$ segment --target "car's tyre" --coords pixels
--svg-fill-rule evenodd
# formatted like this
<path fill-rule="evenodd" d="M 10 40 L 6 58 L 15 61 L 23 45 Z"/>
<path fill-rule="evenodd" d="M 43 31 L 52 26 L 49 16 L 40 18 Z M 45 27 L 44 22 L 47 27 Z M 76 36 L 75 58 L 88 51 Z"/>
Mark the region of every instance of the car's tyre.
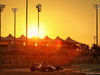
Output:
<path fill-rule="evenodd" d="M 48 71 L 51 72 L 55 71 L 54 70 L 53 68 L 49 67 L 48 66 Z"/>
<path fill-rule="evenodd" d="M 55 70 L 60 70 L 61 69 L 59 65 L 55 67 L 57 69 Z"/>
<path fill-rule="evenodd" d="M 35 71 L 35 67 L 34 66 L 30 68 L 31 71 Z"/>
<path fill-rule="evenodd" d="M 42 67 L 41 70 L 42 72 L 46 72 L 46 67 Z"/>

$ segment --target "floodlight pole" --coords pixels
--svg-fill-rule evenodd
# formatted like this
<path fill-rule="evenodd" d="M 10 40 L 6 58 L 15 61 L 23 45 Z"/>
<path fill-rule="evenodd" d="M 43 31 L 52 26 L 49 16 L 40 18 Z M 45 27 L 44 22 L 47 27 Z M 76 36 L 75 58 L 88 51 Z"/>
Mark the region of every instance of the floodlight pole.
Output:
<path fill-rule="evenodd" d="M 27 36 L 28 26 L 27 28 L 28 24 L 28 0 L 26 0 L 26 51 L 27 49 Z"/>
<path fill-rule="evenodd" d="M 39 39 L 39 10 L 38 12 L 38 41 Z"/>
<path fill-rule="evenodd" d="M 41 12 L 41 6 L 43 5 L 39 4 L 37 5 L 36 6 L 36 7 L 38 11 L 38 46 L 39 44 L 39 12 Z"/>
<path fill-rule="evenodd" d="M 0 4 L 0 52 L 1 50 L 1 11 L 2 13 L 5 7 L 5 5 Z M 3 54 L 1 58 L 2 63 L 3 65 Z"/>
<path fill-rule="evenodd" d="M 94 35 L 94 45 L 95 43 L 96 35 L 95 37 Z"/>
<path fill-rule="evenodd" d="M 96 9 L 96 44 L 98 47 L 98 7 L 100 7 L 100 4 L 95 4 L 94 6 Z"/>
<path fill-rule="evenodd" d="M 0 12 L 0 45 L 1 43 L 1 10 Z"/>
<path fill-rule="evenodd" d="M 2 13 L 5 7 L 5 5 L 0 4 L 0 51 L 1 49 L 1 11 Z"/>
<path fill-rule="evenodd" d="M 16 48 L 15 49 L 16 39 L 16 13 L 18 9 L 19 8 L 12 8 L 12 10 L 14 14 L 14 52 Z"/>

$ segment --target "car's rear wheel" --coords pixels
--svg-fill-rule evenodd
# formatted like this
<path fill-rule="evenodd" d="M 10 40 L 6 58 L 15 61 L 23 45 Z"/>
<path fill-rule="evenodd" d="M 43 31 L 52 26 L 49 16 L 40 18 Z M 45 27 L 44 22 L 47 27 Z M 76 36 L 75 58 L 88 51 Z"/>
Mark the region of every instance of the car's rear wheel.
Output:
<path fill-rule="evenodd" d="M 35 67 L 34 66 L 30 68 L 32 70 L 30 71 L 35 71 Z"/>
<path fill-rule="evenodd" d="M 54 71 L 54 69 L 50 67 L 48 67 L 48 71 L 50 72 Z"/>

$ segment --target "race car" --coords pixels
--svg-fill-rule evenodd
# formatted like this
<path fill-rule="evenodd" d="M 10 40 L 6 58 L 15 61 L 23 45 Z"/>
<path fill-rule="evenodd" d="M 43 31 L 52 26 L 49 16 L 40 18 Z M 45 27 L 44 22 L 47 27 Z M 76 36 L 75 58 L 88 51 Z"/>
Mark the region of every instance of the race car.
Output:
<path fill-rule="evenodd" d="M 59 66 L 57 66 L 55 67 L 51 65 L 47 64 L 43 62 L 38 64 L 35 63 L 31 65 L 33 66 L 29 69 L 32 71 L 36 71 L 47 72 L 52 72 L 56 70 L 64 70 Z"/>

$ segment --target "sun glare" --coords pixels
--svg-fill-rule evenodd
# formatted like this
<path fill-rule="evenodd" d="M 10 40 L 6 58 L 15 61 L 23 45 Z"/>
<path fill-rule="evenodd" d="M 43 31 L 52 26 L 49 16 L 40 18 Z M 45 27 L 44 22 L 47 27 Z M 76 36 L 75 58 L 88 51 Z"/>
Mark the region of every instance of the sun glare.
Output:
<path fill-rule="evenodd" d="M 30 26 L 32 27 L 29 27 L 28 32 L 28 38 L 32 38 L 33 36 L 38 37 L 38 29 L 35 25 L 35 27 Z M 42 38 L 44 33 L 42 29 L 40 27 L 39 32 L 39 38 Z"/>

